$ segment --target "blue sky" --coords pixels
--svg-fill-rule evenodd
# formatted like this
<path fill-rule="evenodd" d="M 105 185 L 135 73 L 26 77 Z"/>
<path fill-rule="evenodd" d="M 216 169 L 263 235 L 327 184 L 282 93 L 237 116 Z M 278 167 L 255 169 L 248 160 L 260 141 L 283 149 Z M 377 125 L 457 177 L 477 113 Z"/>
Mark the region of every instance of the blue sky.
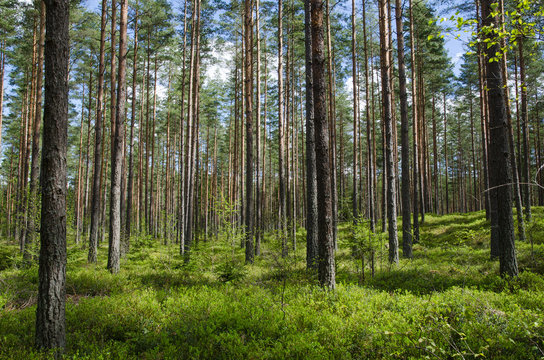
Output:
<path fill-rule="evenodd" d="M 460 60 L 462 55 L 465 51 L 463 48 L 466 43 L 467 43 L 468 35 L 467 33 L 461 33 L 459 39 L 456 39 L 454 34 L 445 34 L 446 46 L 448 53 L 454 64 L 454 72 L 457 76 L 461 65 Z M 95 11 L 99 10 L 101 1 L 99 0 L 86 0 L 86 6 L 90 9 Z M 441 13 L 440 16 L 450 16 L 454 14 Z M 178 1 L 169 1 L 175 6 Z M 446 25 L 452 25 L 447 22 L 443 23 Z"/>

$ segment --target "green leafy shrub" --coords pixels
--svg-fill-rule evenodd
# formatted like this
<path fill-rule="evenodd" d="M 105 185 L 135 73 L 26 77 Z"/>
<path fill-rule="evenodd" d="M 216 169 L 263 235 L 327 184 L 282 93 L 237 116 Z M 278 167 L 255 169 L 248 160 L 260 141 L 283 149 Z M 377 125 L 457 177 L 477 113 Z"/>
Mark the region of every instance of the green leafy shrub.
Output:
<path fill-rule="evenodd" d="M 425 359 L 441 358 L 538 359 L 543 357 L 544 328 L 541 315 L 544 311 L 544 279 L 541 273 L 543 245 L 535 244 L 533 261 L 528 243 L 516 243 L 522 272 L 515 280 L 498 276 L 498 262 L 489 260 L 489 243 L 478 244 L 477 236 L 484 221 L 483 211 L 465 216 L 457 214 L 443 217 L 429 215 L 420 230 L 429 240 L 414 246 L 414 259 L 401 259 L 398 265 L 389 267 L 384 236 L 376 235 L 369 241 L 367 229 L 353 230 L 349 224 L 340 224 L 337 257 L 337 289 L 333 293 L 317 288 L 314 274 L 305 270 L 304 246 L 282 259 L 277 234 L 266 234 L 262 252 L 253 265 L 244 265 L 244 254 L 237 237 L 234 242 L 225 234 L 242 233 L 231 226 L 216 240 L 194 244 L 187 267 L 176 245 L 163 245 L 161 240 L 145 240 L 149 246 L 134 247 L 123 261 L 120 274 L 113 275 L 105 270 L 106 251 L 99 251 L 98 265 L 87 265 L 85 251 L 71 244 L 68 248 L 67 289 L 67 340 L 66 359 Z M 13 266 L 0 272 L 0 359 L 52 359 L 53 355 L 34 351 L 35 302 L 38 280 L 37 266 L 22 268 Z M 360 254 L 368 258 L 370 249 L 376 250 L 376 276 L 360 284 L 356 266 L 360 264 Z M 451 245 L 454 237 L 464 237 L 463 244 Z M 297 241 L 304 242 L 303 231 L 299 231 Z M 353 246 L 361 253 L 353 257 Z"/>
<path fill-rule="evenodd" d="M 0 271 L 7 269 L 13 265 L 15 261 L 13 249 L 9 247 L 3 246 L 0 245 Z"/>
<path fill-rule="evenodd" d="M 215 273 L 220 281 L 225 283 L 228 282 L 234 282 L 242 280 L 247 274 L 247 270 L 245 268 L 243 264 L 235 260 L 229 259 L 219 264 L 215 269 Z"/>

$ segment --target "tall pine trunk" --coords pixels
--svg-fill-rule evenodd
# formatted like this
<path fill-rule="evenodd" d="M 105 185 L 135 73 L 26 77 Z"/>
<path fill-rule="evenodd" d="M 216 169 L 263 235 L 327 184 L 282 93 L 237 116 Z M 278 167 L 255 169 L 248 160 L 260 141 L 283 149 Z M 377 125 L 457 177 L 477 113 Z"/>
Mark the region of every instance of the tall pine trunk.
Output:
<path fill-rule="evenodd" d="M 512 179 L 509 158 L 511 156 L 508 141 L 508 126 L 501 68 L 501 61 L 495 61 L 491 62 L 488 60 L 494 58 L 499 51 L 499 45 L 491 43 L 485 50 L 486 57 L 487 87 L 486 94 L 489 106 L 489 134 L 490 138 L 489 147 L 489 163 L 490 197 L 494 198 L 490 203 L 497 207 L 498 233 L 499 247 L 500 273 L 505 275 L 518 276 L 518 270 L 514 240 L 514 225 L 512 211 L 512 188 L 510 184 Z M 498 21 L 496 17 L 492 15 L 492 0 L 481 0 L 482 27 L 497 26 Z M 485 34 L 487 39 L 491 34 Z"/>
<path fill-rule="evenodd" d="M 284 172 L 285 168 L 284 163 L 284 144 L 285 140 L 284 117 L 283 90 L 283 43 L 282 0 L 278 0 L 278 100 L 279 152 L 279 158 L 278 162 L 279 172 L 279 214 L 280 232 L 282 251 L 282 256 L 284 257 L 288 255 L 287 238 L 287 215 L 286 192 L 286 181 Z"/>
<path fill-rule="evenodd" d="M 43 135 L 48 141 L 43 142 L 42 149 L 41 176 L 42 201 L 41 224 L 41 242 L 39 264 L 39 282 L 36 315 L 36 347 L 43 349 L 57 349 L 61 352 L 65 346 L 65 288 L 66 266 L 66 168 L 67 146 L 68 112 L 69 18 L 69 2 L 65 0 L 46 0 L 46 28 L 44 56 L 45 64 L 45 85 Z"/>
<path fill-rule="evenodd" d="M 126 82 L 127 32 L 128 0 L 121 0 L 120 20 L 119 53 L 118 94 L 116 107 L 115 122 L 112 122 L 112 133 L 115 125 L 115 135 L 113 139 L 111 159 L 110 212 L 109 243 L 108 261 L 107 268 L 113 273 L 117 273 L 120 269 L 120 251 L 121 229 L 121 195 L 122 165 L 124 154 L 125 106 L 126 98 Z"/>
<path fill-rule="evenodd" d="M 419 192 L 418 186 L 419 172 L 418 135 L 418 111 L 417 107 L 418 101 L 416 76 L 415 53 L 415 37 L 413 11 L 413 7 L 412 0 L 409 0 L 410 35 L 411 61 L 411 70 L 412 80 L 411 84 L 412 90 L 412 123 L 413 145 L 413 187 L 413 243 L 417 243 L 419 240 Z"/>
<path fill-rule="evenodd" d="M 353 223 L 357 225 L 358 217 L 358 207 L 357 200 L 358 196 L 357 191 L 358 157 L 359 146 L 358 141 L 359 112 L 358 105 L 358 82 L 356 48 L 356 11 L 355 0 L 352 0 L 351 29 L 352 36 L 351 43 L 352 67 L 353 89 L 353 177 L 352 208 Z"/>
<path fill-rule="evenodd" d="M 245 0 L 244 21 L 244 30 L 245 52 L 244 56 L 245 108 L 246 132 L 246 199 L 245 232 L 245 259 L 246 263 L 253 263 L 254 257 L 253 235 L 254 215 L 253 178 L 254 175 L 253 170 L 253 58 L 252 54 L 253 50 L 253 23 L 252 0 Z"/>
<path fill-rule="evenodd" d="M 35 112 L 32 135 L 32 154 L 30 178 L 30 186 L 29 209 L 26 231 L 26 240 L 25 253 L 29 259 L 28 248 L 34 244 L 34 238 L 36 234 L 36 223 L 38 214 L 39 170 L 40 135 L 42 114 L 42 90 L 43 68 L 44 47 L 45 35 L 45 2 L 42 0 L 40 2 L 40 25 L 37 74 L 36 75 L 36 89 Z M 2 110 L 0 99 L 0 113 Z M 0 121 L 0 133 L 1 131 L 1 119 Z"/>
<path fill-rule="evenodd" d="M 381 73 L 381 77 L 383 100 L 383 116 L 385 135 L 386 181 L 387 197 L 386 195 L 387 211 L 387 216 L 389 239 L 389 263 L 398 263 L 397 215 L 395 169 L 393 149 L 393 127 L 394 125 L 392 115 L 391 92 L 391 84 L 390 80 L 391 74 L 391 59 L 390 42 L 389 37 L 391 36 L 390 27 L 389 0 L 379 0 L 380 25 Z"/>
<path fill-rule="evenodd" d="M 129 164 L 128 171 L 129 169 L 127 189 L 126 214 L 125 231 L 125 251 L 128 252 L 130 248 L 130 242 L 132 219 L 133 194 L 134 172 L 133 168 L 134 166 L 134 156 L 133 152 L 134 148 L 134 130 L 136 115 L 137 93 L 137 65 L 138 43 L 138 8 L 136 8 L 134 23 L 134 39 L 132 83 L 131 122 L 129 144 Z"/>
<path fill-rule="evenodd" d="M 98 88 L 97 105 L 95 127 L 94 171 L 93 172 L 93 180 L 91 202 L 91 225 L 89 243 L 88 262 L 93 263 L 97 263 L 97 254 L 98 238 L 100 218 L 100 197 L 101 179 L 102 149 L 103 143 L 102 135 L 104 100 L 104 82 L 105 60 L 105 43 L 106 21 L 106 0 L 102 0 L 101 30 L 100 41 L 99 67 L 98 78 Z"/>
<path fill-rule="evenodd" d="M 306 209 L 306 224 L 307 236 L 306 240 L 307 244 L 306 265 L 308 269 L 314 269 L 318 266 L 316 262 L 318 254 L 318 227 L 317 190 L 316 167 L 315 140 L 314 116 L 313 78 L 312 71 L 312 45 L 311 22 L 311 0 L 304 0 L 305 12 L 305 54 L 306 84 L 306 106 L 305 110 L 306 118 L 306 193 L 307 200 Z"/>
<path fill-rule="evenodd" d="M 325 87 L 325 65 L 324 50 L 323 27 L 324 5 L 322 0 L 311 0 L 312 57 L 312 68 L 314 103 L 315 138 L 317 186 L 318 222 L 318 274 L 320 285 L 331 290 L 335 288 L 335 263 L 334 254 L 333 221 L 331 185 L 331 167 L 329 155 L 329 127 L 327 123 L 327 117 Z"/>
<path fill-rule="evenodd" d="M 411 218 L 410 191 L 410 163 L 409 140 L 408 109 L 405 66 L 404 59 L 404 43 L 401 0 L 396 0 L 395 5 L 396 9 L 397 49 L 398 57 L 399 87 L 401 125 L 401 176 L 402 182 L 401 186 L 402 214 L 402 225 L 403 257 L 412 258 Z"/>

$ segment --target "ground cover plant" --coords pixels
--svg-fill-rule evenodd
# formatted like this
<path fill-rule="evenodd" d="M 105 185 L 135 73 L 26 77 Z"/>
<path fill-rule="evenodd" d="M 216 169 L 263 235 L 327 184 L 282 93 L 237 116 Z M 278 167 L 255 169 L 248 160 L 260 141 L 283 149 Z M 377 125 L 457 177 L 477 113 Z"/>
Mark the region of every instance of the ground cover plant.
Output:
<path fill-rule="evenodd" d="M 359 359 L 363 358 L 414 359 L 490 358 L 495 359 L 538 359 L 544 357 L 544 277 L 544 233 L 538 224 L 529 229 L 534 242 L 517 242 L 520 274 L 516 280 L 498 277 L 498 262 L 489 259 L 489 233 L 483 212 L 442 216 L 429 216 L 422 226 L 421 241 L 414 246 L 414 259 L 401 259 L 398 265 L 389 266 L 385 238 L 374 240 L 374 274 L 372 278 L 370 257 L 365 255 L 365 276 L 361 270 L 361 253 L 353 250 L 353 229 L 347 224 L 340 225 L 337 258 L 337 288 L 333 293 L 316 286 L 316 275 L 305 270 L 305 250 L 301 249 L 286 258 L 281 258 L 281 247 L 275 234 L 265 235 L 262 255 L 255 258 L 255 265 L 244 265 L 244 253 L 239 244 L 221 236 L 199 241 L 188 263 L 178 253 L 178 246 L 147 237 L 134 238 L 132 251 L 123 259 L 120 273 L 114 275 L 106 270 L 106 250 L 101 246 L 97 265 L 87 264 L 87 251 L 70 241 L 68 252 L 67 285 L 67 345 L 65 357 L 76 359 L 286 359 Z M 0 358 L 11 359 L 51 358 L 52 354 L 36 352 L 33 346 L 38 277 L 36 266 L 25 267 L 12 244 L 2 240 L 0 283 Z M 299 230 L 297 240 L 303 244 L 305 233 Z M 535 218 L 541 215 L 543 209 L 535 208 Z"/>

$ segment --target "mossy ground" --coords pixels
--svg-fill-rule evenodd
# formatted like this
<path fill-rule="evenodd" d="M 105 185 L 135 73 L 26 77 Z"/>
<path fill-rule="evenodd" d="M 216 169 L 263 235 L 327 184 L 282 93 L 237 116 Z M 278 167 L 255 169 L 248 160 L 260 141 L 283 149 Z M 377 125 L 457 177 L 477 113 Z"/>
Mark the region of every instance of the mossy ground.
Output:
<path fill-rule="evenodd" d="M 87 265 L 87 251 L 69 241 L 67 276 L 67 341 L 66 358 L 107 359 L 288 359 L 360 359 L 371 358 L 402 359 L 448 359 L 457 358 L 528 359 L 544 357 L 544 227 L 540 220 L 544 214 L 543 209 L 535 208 L 533 214 L 536 220 L 528 229 L 535 245 L 517 242 L 520 277 L 509 281 L 498 276 L 498 262 L 489 260 L 489 226 L 482 212 L 444 216 L 427 216 L 412 260 L 402 259 L 397 266 L 389 267 L 384 240 L 376 242 L 375 276 L 371 277 L 367 258 L 364 279 L 361 270 L 361 260 L 353 257 L 350 247 L 351 229 L 346 225 L 340 226 L 337 259 L 337 288 L 335 292 L 326 292 L 317 287 L 315 276 L 305 270 L 304 232 L 297 233 L 298 250 L 286 259 L 281 258 L 278 240 L 269 233 L 263 242 L 263 256 L 257 257 L 254 265 L 243 265 L 244 255 L 237 239 L 222 237 L 199 242 L 187 264 L 179 254 L 177 244 L 164 245 L 161 240 L 146 238 L 133 239 L 131 253 L 123 259 L 121 273 L 113 276 L 105 270 L 107 251 L 105 244 L 100 247 L 98 265 Z M 38 277 L 37 266 L 23 269 L 15 246 L 3 240 L 0 244 L 0 358 L 13 359 L 48 358 L 33 349 L 35 310 Z"/>

